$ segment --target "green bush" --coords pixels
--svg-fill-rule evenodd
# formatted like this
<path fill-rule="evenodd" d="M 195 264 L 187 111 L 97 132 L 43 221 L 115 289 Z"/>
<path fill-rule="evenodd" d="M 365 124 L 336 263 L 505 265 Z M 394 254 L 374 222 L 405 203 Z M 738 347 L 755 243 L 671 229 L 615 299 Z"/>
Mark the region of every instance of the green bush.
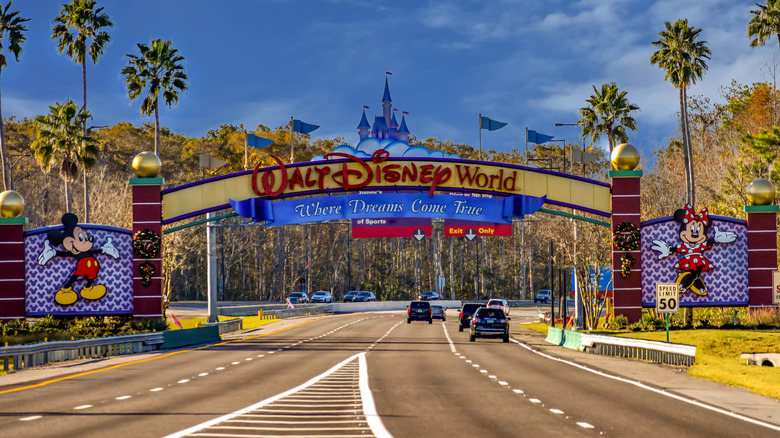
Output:
<path fill-rule="evenodd" d="M 14 320 L 9 322 L 2 325 L 2 332 L 3 336 L 20 336 L 29 334 L 30 330 L 29 326 L 26 321 L 20 320 Z"/>
<path fill-rule="evenodd" d="M 67 330 L 70 324 L 70 319 L 59 317 L 55 317 L 51 315 L 47 315 L 35 323 L 30 330 L 31 333 L 54 333 Z"/>

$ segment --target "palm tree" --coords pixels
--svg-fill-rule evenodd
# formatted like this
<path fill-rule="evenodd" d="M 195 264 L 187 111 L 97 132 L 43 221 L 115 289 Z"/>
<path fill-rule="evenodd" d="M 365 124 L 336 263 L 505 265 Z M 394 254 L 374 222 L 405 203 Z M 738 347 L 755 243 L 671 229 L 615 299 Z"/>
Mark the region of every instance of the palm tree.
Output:
<path fill-rule="evenodd" d="M 687 109 L 687 88 L 702 77 L 707 68 L 706 60 L 710 60 L 711 54 L 706 41 L 696 41 L 701 31 L 688 25 L 687 19 L 679 19 L 673 24 L 665 21 L 665 30 L 658 34 L 662 39 L 651 43 L 659 49 L 651 55 L 650 61 L 651 65 L 657 65 L 666 71 L 665 80 L 669 81 L 679 90 L 681 130 L 685 163 L 687 184 L 687 202 L 695 207 L 695 186 L 693 166 L 693 156 L 689 129 Z"/>
<path fill-rule="evenodd" d="M 72 0 L 71 4 L 64 4 L 60 13 L 53 21 L 52 38 L 57 40 L 57 49 L 59 54 L 65 52 L 67 56 L 82 66 L 83 98 L 83 104 L 82 109 L 87 110 L 87 90 L 86 67 L 87 53 L 95 65 L 99 56 L 103 54 L 105 46 L 110 40 L 109 34 L 101 29 L 114 26 L 108 15 L 102 12 L 104 8 L 95 8 L 96 0 Z M 84 222 L 89 222 L 89 205 L 87 172 L 85 167 L 83 175 L 84 195 Z M 86 125 L 82 128 L 86 130 Z"/>
<path fill-rule="evenodd" d="M 754 16 L 749 22 L 747 29 L 748 35 L 748 39 L 753 39 L 749 42 L 751 47 L 757 47 L 765 45 L 768 40 L 774 36 L 778 36 L 778 43 L 780 46 L 780 0 L 766 0 L 766 5 L 756 4 L 758 9 L 748 11 Z"/>
<path fill-rule="evenodd" d="M 79 167 L 90 167 L 95 164 L 99 152 L 98 141 L 92 136 L 92 128 L 84 128 L 87 120 L 91 117 L 88 111 L 80 110 L 72 100 L 68 99 L 64 104 L 56 103 L 49 107 L 50 113 L 44 116 L 37 116 L 34 120 L 36 131 L 36 138 L 31 145 L 40 164 L 47 172 L 55 164 L 59 163 L 59 173 L 65 184 L 66 210 L 71 213 L 70 181 L 77 177 L 79 173 Z"/>
<path fill-rule="evenodd" d="M 637 105 L 629 103 L 626 97 L 627 92 L 619 90 L 615 82 L 602 84 L 600 91 L 593 85 L 594 92 L 587 101 L 588 106 L 579 109 L 580 119 L 577 124 L 582 126 L 582 137 L 591 139 L 591 147 L 602 135 L 606 135 L 609 143 L 609 149 L 611 153 L 617 141 L 628 142 L 626 129 L 636 130 L 636 122 L 631 113 L 640 109 Z"/>
<path fill-rule="evenodd" d="M 181 63 L 185 59 L 179 54 L 177 49 L 171 47 L 171 41 L 165 41 L 158 39 L 152 41 L 150 46 L 141 43 L 137 44 L 141 56 L 130 54 L 126 55 L 129 59 L 128 64 L 121 70 L 128 92 L 128 97 L 132 100 L 137 99 L 146 89 L 146 94 L 141 104 L 140 110 L 143 116 L 148 116 L 154 113 L 155 119 L 155 154 L 160 156 L 159 125 L 159 98 L 161 93 L 167 106 L 171 107 L 178 102 L 179 91 L 187 91 L 188 83 L 188 78 Z"/>
<path fill-rule="evenodd" d="M 19 56 L 22 50 L 21 45 L 26 39 L 24 33 L 28 29 L 22 24 L 30 19 L 18 17 L 19 11 L 10 11 L 12 2 L 10 0 L 4 8 L 0 9 L 0 74 L 3 67 L 7 66 L 7 61 L 6 56 L 2 53 L 4 40 L 7 36 L 7 46 L 8 50 L 15 58 L 18 62 Z M 9 190 L 12 185 L 12 183 L 7 162 L 2 114 L 0 106 L 0 161 L 2 161 L 3 179 L 3 190 Z"/>

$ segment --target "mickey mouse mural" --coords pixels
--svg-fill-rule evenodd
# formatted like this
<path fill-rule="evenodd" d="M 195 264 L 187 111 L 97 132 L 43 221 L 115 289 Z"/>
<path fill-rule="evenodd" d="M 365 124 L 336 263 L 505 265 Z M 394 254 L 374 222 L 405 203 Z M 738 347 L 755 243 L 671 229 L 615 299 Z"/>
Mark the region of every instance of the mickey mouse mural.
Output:
<path fill-rule="evenodd" d="M 87 300 L 98 300 L 106 294 L 107 288 L 102 284 L 94 284 L 100 270 L 100 264 L 96 256 L 100 254 L 106 254 L 116 259 L 120 255 L 112 243 L 112 238 L 107 238 L 105 243 L 100 247 L 95 247 L 94 238 L 88 232 L 78 225 L 78 217 L 72 213 L 65 213 L 61 219 L 64 229 L 54 229 L 48 231 L 43 251 L 39 255 L 37 260 L 39 265 L 44 265 L 55 256 L 76 258 L 77 264 L 75 270 L 66 282 L 55 294 L 55 302 L 63 306 L 69 306 L 77 302 L 80 297 Z M 87 281 L 78 293 L 73 288 L 75 283 L 83 280 Z M 58 250 L 54 248 L 61 245 L 65 250 Z"/>
<path fill-rule="evenodd" d="M 713 227 L 714 236 L 708 239 L 707 234 L 712 223 L 706 207 L 696 214 L 691 204 L 686 204 L 685 208 L 675 211 L 673 219 L 680 224 L 678 235 L 682 243 L 673 247 L 666 242 L 659 240 L 653 240 L 652 250 L 658 252 L 658 260 L 664 258 L 673 253 L 678 253 L 684 255 L 674 266 L 679 272 L 675 281 L 681 293 L 690 291 L 699 296 L 706 296 L 708 292 L 701 273 L 713 270 L 714 266 L 703 253 L 712 248 L 715 243 L 723 244 L 734 242 L 736 238 L 736 233 L 727 231 L 720 231 L 718 227 Z"/>

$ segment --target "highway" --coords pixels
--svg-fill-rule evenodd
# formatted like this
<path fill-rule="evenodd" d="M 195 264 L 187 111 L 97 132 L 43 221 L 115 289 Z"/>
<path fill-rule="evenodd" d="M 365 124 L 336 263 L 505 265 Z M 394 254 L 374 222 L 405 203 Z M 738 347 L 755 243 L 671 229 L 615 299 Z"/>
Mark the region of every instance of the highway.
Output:
<path fill-rule="evenodd" d="M 483 436 L 675 436 L 698 437 L 728 436 L 755 437 L 780 436 L 780 428 L 742 419 L 701 406 L 699 402 L 582 367 L 528 347 L 516 331 L 517 321 L 513 320 L 512 343 L 486 338 L 470 343 L 466 332 L 458 332 L 455 311 L 450 309 L 446 323 L 406 322 L 404 312 L 383 312 L 333 316 L 286 321 L 286 326 L 242 335 L 215 345 L 161 352 L 89 370 L 8 385 L 0 378 L 0 428 L 5 436 L 155 437 L 202 436 L 222 437 L 277 436 L 376 436 L 380 437 Z"/>

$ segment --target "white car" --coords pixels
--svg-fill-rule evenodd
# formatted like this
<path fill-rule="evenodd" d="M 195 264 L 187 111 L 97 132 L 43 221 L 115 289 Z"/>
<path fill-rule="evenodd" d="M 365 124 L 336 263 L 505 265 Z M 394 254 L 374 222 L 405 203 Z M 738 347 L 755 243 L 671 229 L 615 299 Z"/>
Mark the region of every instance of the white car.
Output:
<path fill-rule="evenodd" d="M 551 292 L 552 291 L 543 289 L 538 291 L 534 298 L 534 303 L 540 302 L 544 303 L 548 303 L 550 300 L 551 296 Z"/>
<path fill-rule="evenodd" d="M 490 299 L 486 305 L 486 307 L 492 307 L 499 308 L 503 310 L 505 315 L 508 317 L 510 310 L 507 301 L 504 299 L 500 299 L 492 298 L 494 299 Z"/>

